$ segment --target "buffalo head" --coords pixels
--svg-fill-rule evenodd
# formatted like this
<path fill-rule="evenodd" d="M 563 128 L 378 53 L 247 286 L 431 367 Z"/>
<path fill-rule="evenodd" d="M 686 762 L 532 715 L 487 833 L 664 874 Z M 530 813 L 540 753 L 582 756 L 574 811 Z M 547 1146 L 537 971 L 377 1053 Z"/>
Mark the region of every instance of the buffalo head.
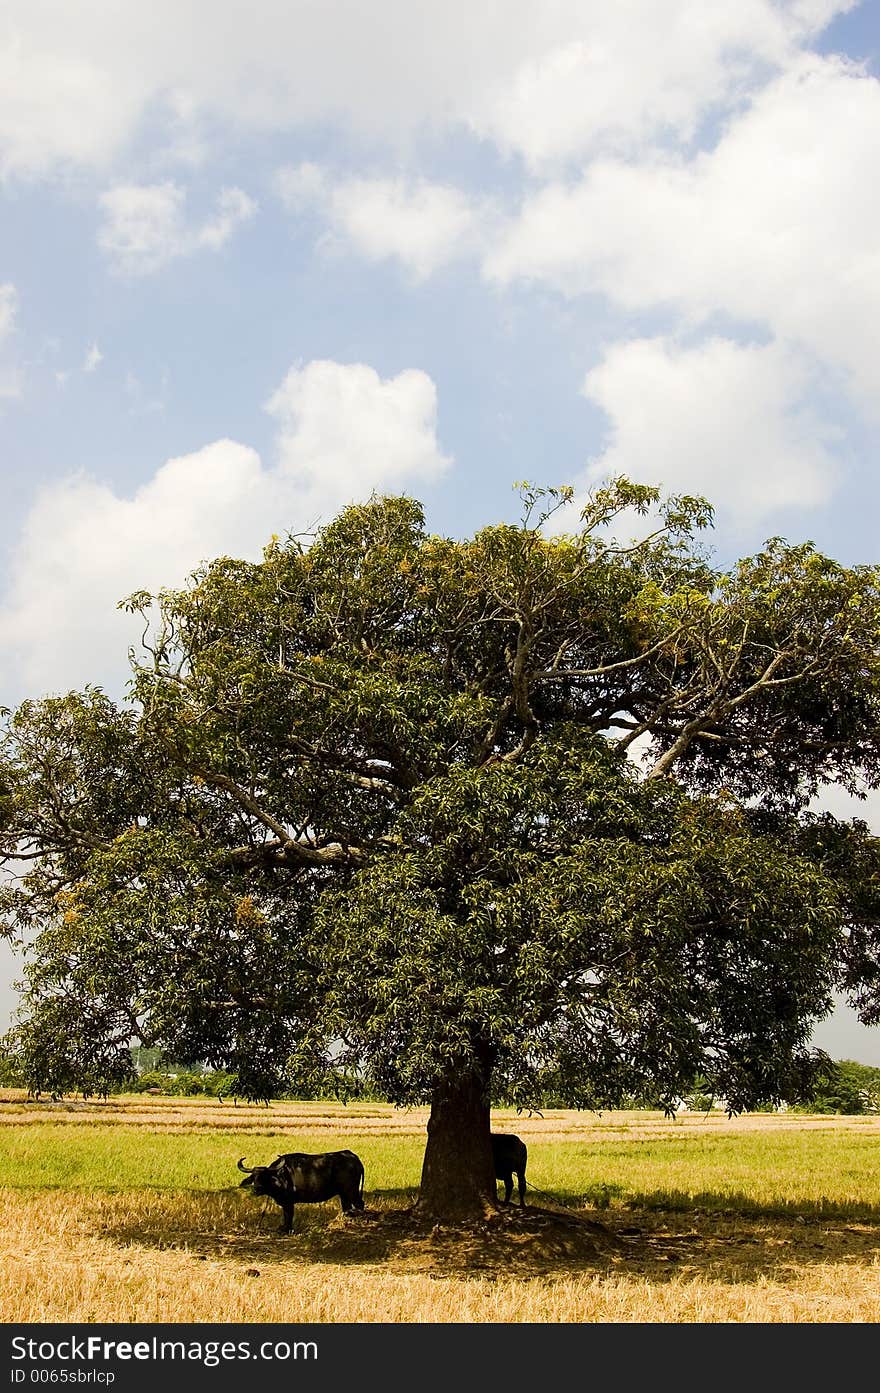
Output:
<path fill-rule="evenodd" d="M 245 1167 L 243 1156 L 237 1163 L 239 1169 L 247 1173 L 240 1186 L 251 1186 L 255 1194 L 269 1196 L 280 1203 L 292 1198 L 294 1189 L 291 1177 L 283 1158 L 279 1158 L 269 1166 Z"/>

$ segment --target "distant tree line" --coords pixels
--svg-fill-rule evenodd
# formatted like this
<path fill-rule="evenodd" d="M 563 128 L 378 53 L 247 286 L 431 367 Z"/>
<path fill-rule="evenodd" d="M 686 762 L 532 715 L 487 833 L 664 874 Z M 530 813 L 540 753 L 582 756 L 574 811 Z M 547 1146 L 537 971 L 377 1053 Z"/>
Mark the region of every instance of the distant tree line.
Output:
<path fill-rule="evenodd" d="M 850 1060 L 835 1061 L 828 1059 L 819 1078 L 807 1096 L 800 1103 L 787 1105 L 787 1111 L 805 1114 L 870 1114 L 880 1112 L 880 1067 L 869 1066 Z M 708 1079 L 698 1074 L 673 1105 L 650 1091 L 630 1095 L 622 1099 L 619 1106 L 623 1110 L 665 1111 L 673 1115 L 676 1111 L 707 1112 L 713 1110 L 727 1111 L 727 1100 L 712 1091 Z M 550 1093 L 533 1101 L 534 1111 L 566 1107 L 564 1100 Z M 777 1110 L 774 1104 L 768 1102 L 752 1107 L 751 1112 L 772 1112 Z M 503 1099 L 501 1105 L 517 1106 L 513 1099 Z"/>
<path fill-rule="evenodd" d="M 234 1072 L 214 1069 L 203 1062 L 180 1062 L 168 1057 L 159 1049 L 134 1046 L 114 1077 L 83 1082 L 62 1067 L 56 1069 L 52 1087 L 41 1087 L 35 1080 L 30 1053 L 21 1047 L 13 1034 L 0 1042 L 0 1087 L 25 1089 L 31 1095 L 92 1097 L 151 1092 L 169 1096 L 202 1096 L 264 1102 L 271 1100 L 255 1094 Z M 271 1094 L 273 1100 L 309 1101 L 339 1098 L 338 1080 L 328 1073 L 316 1073 L 310 1084 L 300 1085 L 295 1091 L 280 1090 Z M 355 1081 L 345 1094 L 363 1101 L 388 1102 L 362 1082 Z"/>
<path fill-rule="evenodd" d="M 248 1094 L 232 1072 L 207 1068 L 203 1063 L 181 1063 L 163 1058 L 161 1050 L 136 1047 L 131 1049 L 131 1071 L 127 1078 L 90 1090 L 72 1086 L 60 1093 L 115 1095 L 127 1093 L 155 1093 L 165 1096 L 248 1098 Z M 862 1115 L 880 1112 L 880 1068 L 849 1060 L 828 1061 L 823 1077 L 807 1100 L 789 1107 L 791 1112 L 850 1115 Z M 705 1078 L 698 1075 L 679 1101 L 684 1110 L 696 1112 L 725 1108 L 725 1100 L 712 1094 Z M 30 1089 L 21 1059 L 8 1049 L 0 1052 L 0 1087 Z M 275 1095 L 277 1101 L 312 1101 L 338 1098 L 333 1079 L 316 1077 L 312 1087 Z M 622 1100 L 623 1109 L 655 1111 L 665 1109 L 662 1100 L 647 1093 Z M 566 1107 L 565 1101 L 550 1094 L 535 1100 L 534 1111 Z M 363 1086 L 348 1093 L 362 1101 L 389 1102 Z M 501 1105 L 518 1106 L 513 1099 L 501 1099 Z M 754 1110 L 774 1111 L 769 1103 Z"/>
<path fill-rule="evenodd" d="M 792 1106 L 791 1111 L 850 1114 L 876 1113 L 880 1110 L 880 1067 L 869 1066 L 850 1060 L 835 1061 L 824 1085 L 817 1089 L 809 1106 L 803 1104 Z"/>

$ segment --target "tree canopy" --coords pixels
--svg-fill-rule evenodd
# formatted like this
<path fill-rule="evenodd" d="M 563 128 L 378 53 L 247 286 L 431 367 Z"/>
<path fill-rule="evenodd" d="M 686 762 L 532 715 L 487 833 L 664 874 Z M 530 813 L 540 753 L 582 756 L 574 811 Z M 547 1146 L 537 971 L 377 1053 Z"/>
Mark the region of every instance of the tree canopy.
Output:
<path fill-rule="evenodd" d="M 714 567 L 698 536 L 712 519 L 708 503 L 617 480 L 591 493 L 572 531 L 552 533 L 546 524 L 572 491 L 523 487 L 524 517 L 460 540 L 429 534 L 418 502 L 394 496 L 348 507 L 312 538 L 274 538 L 256 564 L 224 557 L 203 565 L 183 588 L 124 602 L 144 615 L 144 650 L 134 656 L 130 701 L 115 702 L 97 688 L 27 703 L 9 715 L 0 760 L 0 824 L 9 879 L 1 893 L 7 931 L 30 942 L 24 1013 L 13 1042 L 36 1087 L 120 1076 L 135 1041 L 236 1073 L 240 1090 L 259 1097 L 331 1079 L 345 1093 L 367 1083 L 398 1104 L 431 1103 L 421 1202 L 428 1208 L 472 1210 L 493 1194 L 488 1105 L 499 1097 L 527 1106 L 549 1094 L 574 1106 L 603 1107 L 645 1091 L 670 1104 L 697 1074 L 734 1110 L 809 1093 L 823 1057 L 808 1047 L 813 1026 L 843 989 L 868 1023 L 880 1020 L 880 845 L 863 822 L 809 813 L 813 797 L 830 781 L 857 793 L 880 784 L 880 573 L 777 538 L 728 569 Z M 614 525 L 633 512 L 660 519 L 641 541 L 616 542 Z"/>

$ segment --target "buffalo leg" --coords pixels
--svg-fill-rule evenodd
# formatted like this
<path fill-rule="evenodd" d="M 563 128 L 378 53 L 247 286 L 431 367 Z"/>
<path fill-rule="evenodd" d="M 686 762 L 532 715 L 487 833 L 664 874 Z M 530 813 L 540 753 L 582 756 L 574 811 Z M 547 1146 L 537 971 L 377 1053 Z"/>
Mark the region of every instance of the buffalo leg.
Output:
<path fill-rule="evenodd" d="M 526 1188 L 525 1179 L 525 1170 L 518 1172 L 518 1189 L 520 1204 L 521 1207 L 525 1207 L 525 1192 Z"/>
<path fill-rule="evenodd" d="M 278 1231 L 283 1235 L 288 1235 L 292 1232 L 294 1212 L 294 1203 L 282 1204 L 283 1217 L 283 1221 Z"/>

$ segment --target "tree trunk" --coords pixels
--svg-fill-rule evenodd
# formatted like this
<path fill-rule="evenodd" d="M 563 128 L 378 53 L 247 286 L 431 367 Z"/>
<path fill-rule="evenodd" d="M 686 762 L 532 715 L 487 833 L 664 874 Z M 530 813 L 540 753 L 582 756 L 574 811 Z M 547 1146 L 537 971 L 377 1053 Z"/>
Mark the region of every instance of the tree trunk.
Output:
<path fill-rule="evenodd" d="M 442 1080 L 433 1090 L 417 1212 L 440 1221 L 482 1219 L 497 1210 L 497 1195 L 490 1136 L 490 1112 L 485 1083 L 473 1073 Z"/>

